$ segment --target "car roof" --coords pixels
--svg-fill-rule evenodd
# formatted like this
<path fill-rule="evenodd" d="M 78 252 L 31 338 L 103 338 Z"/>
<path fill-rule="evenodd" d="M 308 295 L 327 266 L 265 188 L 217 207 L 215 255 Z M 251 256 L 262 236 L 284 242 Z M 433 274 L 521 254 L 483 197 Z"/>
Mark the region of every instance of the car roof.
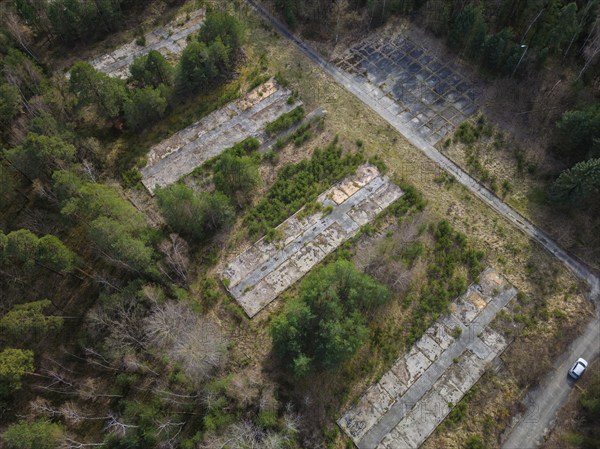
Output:
<path fill-rule="evenodd" d="M 582 358 L 575 363 L 575 364 L 572 369 L 573 372 L 579 375 L 582 374 L 586 367 L 586 364 L 581 362 Z M 585 362 L 585 360 L 582 361 Z"/>

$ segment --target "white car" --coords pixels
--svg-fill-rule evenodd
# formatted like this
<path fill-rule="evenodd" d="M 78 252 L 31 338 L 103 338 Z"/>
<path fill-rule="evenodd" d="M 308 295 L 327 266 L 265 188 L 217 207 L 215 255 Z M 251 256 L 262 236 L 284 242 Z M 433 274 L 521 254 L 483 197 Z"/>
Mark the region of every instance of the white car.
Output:
<path fill-rule="evenodd" d="M 588 365 L 587 361 L 582 358 L 579 358 L 575 363 L 571 369 L 569 370 L 569 374 L 572 378 L 576 380 L 579 379 L 584 372 Z"/>

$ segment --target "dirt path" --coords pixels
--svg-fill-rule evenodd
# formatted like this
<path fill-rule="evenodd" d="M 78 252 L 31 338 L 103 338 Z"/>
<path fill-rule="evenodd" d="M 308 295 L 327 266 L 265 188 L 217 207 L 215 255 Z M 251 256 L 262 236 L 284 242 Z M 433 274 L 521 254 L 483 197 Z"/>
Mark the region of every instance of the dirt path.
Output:
<path fill-rule="evenodd" d="M 319 66 L 339 84 L 359 99 L 386 121 L 429 158 L 453 176 L 472 193 L 552 254 L 576 275 L 581 280 L 590 286 L 591 292 L 590 296 L 597 299 L 600 294 L 600 278 L 584 264 L 566 252 L 559 246 L 543 231 L 531 223 L 496 196 L 409 128 L 401 123 L 398 118 L 371 94 L 366 82 L 357 77 L 352 77 L 327 61 L 311 48 L 290 33 L 284 25 L 253 0 L 246 0 L 250 6 L 282 35 L 293 43 L 314 63 Z M 532 405 L 514 428 L 504 447 L 508 448 L 531 448 L 536 446 L 551 426 L 558 408 L 568 398 L 568 392 L 572 387 L 566 379 L 566 372 L 573 359 L 582 356 L 592 359 L 598 356 L 599 326 L 599 319 L 597 315 L 586 327 L 584 332 L 555 363 L 556 370 L 546 378 L 541 387 L 531 394 Z"/>

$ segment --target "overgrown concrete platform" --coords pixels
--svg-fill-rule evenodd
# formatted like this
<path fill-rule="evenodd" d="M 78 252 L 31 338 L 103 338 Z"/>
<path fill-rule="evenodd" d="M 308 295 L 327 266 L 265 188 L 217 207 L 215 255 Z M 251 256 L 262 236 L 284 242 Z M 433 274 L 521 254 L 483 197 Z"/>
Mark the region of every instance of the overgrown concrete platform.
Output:
<path fill-rule="evenodd" d="M 125 78 L 130 76 L 129 67 L 135 58 L 146 54 L 153 50 L 158 51 L 169 60 L 179 56 L 187 44 L 187 39 L 189 35 L 199 30 L 205 18 L 205 10 L 201 9 L 193 12 L 187 16 L 179 17 L 164 27 L 160 27 L 144 35 L 145 45 L 138 45 L 134 40 L 109 53 L 90 61 L 91 65 L 98 70 L 114 77 Z"/>
<path fill-rule="evenodd" d="M 319 196 L 316 201 L 322 204 L 324 208 L 329 208 L 329 212 L 319 212 L 306 216 L 304 207 L 276 228 L 279 235 L 277 241 L 260 240 L 229 263 L 221 273 L 223 281 L 229 291 L 243 308 L 249 317 L 253 317 L 285 290 L 297 281 L 345 241 L 355 235 L 363 224 L 367 224 L 391 204 L 402 196 L 403 192 L 385 176 L 380 175 L 376 167 L 369 164 L 364 164 L 358 168 L 356 174 L 352 175 Z"/>
<path fill-rule="evenodd" d="M 343 55 L 333 61 L 338 67 L 352 75 L 367 91 L 405 124 L 411 127 L 422 137 L 432 144 L 436 143 L 477 110 L 476 101 L 480 94 L 477 86 L 461 74 L 458 67 L 431 54 L 426 49 L 402 34 L 388 40 L 374 34 L 346 51 Z"/>
<path fill-rule="evenodd" d="M 499 273 L 492 269 L 487 269 L 480 276 L 480 284 L 472 284 L 465 293 L 452 304 L 452 313 L 437 321 L 412 348 L 408 353 L 398 359 L 387 373 L 366 391 L 359 401 L 339 419 L 338 423 L 360 449 L 375 449 L 418 448 L 428 437 L 482 375 L 487 365 L 505 350 L 509 343 L 508 339 L 490 328 L 489 324 L 499 311 L 518 293 Z"/>
<path fill-rule="evenodd" d="M 143 184 L 152 194 L 157 186 L 163 187 L 175 182 L 183 176 L 188 174 L 207 160 L 218 155 L 224 150 L 249 137 L 262 137 L 264 127 L 284 113 L 288 112 L 302 104 L 299 100 L 288 102 L 292 92 L 288 89 L 278 85 L 274 80 L 270 80 L 252 90 L 242 97 L 213 112 L 200 120 L 151 148 L 148 153 L 146 166 L 141 171 Z"/>

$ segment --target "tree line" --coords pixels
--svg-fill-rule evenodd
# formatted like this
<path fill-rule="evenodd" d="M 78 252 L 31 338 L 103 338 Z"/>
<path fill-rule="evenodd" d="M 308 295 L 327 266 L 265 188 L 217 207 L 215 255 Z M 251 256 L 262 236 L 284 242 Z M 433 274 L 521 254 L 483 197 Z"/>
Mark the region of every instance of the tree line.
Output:
<path fill-rule="evenodd" d="M 120 29 L 123 25 L 124 20 L 134 12 L 148 6 L 148 2 L 143 0 L 87 0 L 83 1 L 75 0 L 14 0 L 15 9 L 24 22 L 38 35 L 58 40 L 65 45 L 74 45 L 78 43 L 96 41 Z M 178 0 L 172 0 L 168 3 L 177 4 Z"/>
<path fill-rule="evenodd" d="M 137 132 L 163 118 L 171 106 L 182 98 L 200 91 L 205 92 L 217 83 L 226 79 L 232 69 L 243 41 L 243 29 L 241 23 L 234 17 L 226 13 L 212 11 L 207 17 L 197 37 L 188 43 L 175 67 L 170 64 L 162 54 L 154 50 L 135 59 L 130 68 L 131 77 L 127 80 L 114 78 L 96 70 L 87 62 L 78 62 L 71 68 L 69 88 L 76 98 L 78 108 L 91 107 L 103 120 L 115 120 L 123 116 L 126 125 Z"/>
<path fill-rule="evenodd" d="M 275 6 L 291 28 L 300 25 L 320 34 L 319 28 L 339 32 L 340 28 L 351 30 L 361 25 L 366 28 L 381 26 L 391 16 L 402 15 L 414 18 L 439 37 L 443 37 L 454 51 L 476 63 L 491 74 L 507 76 L 526 68 L 537 70 L 549 56 L 561 57 L 574 56 L 583 62 L 583 70 L 596 63 L 596 55 L 599 51 L 597 14 L 600 3 L 596 0 L 585 1 L 551 0 L 532 0 L 470 1 L 454 0 L 449 1 L 429 0 L 343 0 L 335 2 L 325 2 L 321 0 L 275 0 Z"/>

